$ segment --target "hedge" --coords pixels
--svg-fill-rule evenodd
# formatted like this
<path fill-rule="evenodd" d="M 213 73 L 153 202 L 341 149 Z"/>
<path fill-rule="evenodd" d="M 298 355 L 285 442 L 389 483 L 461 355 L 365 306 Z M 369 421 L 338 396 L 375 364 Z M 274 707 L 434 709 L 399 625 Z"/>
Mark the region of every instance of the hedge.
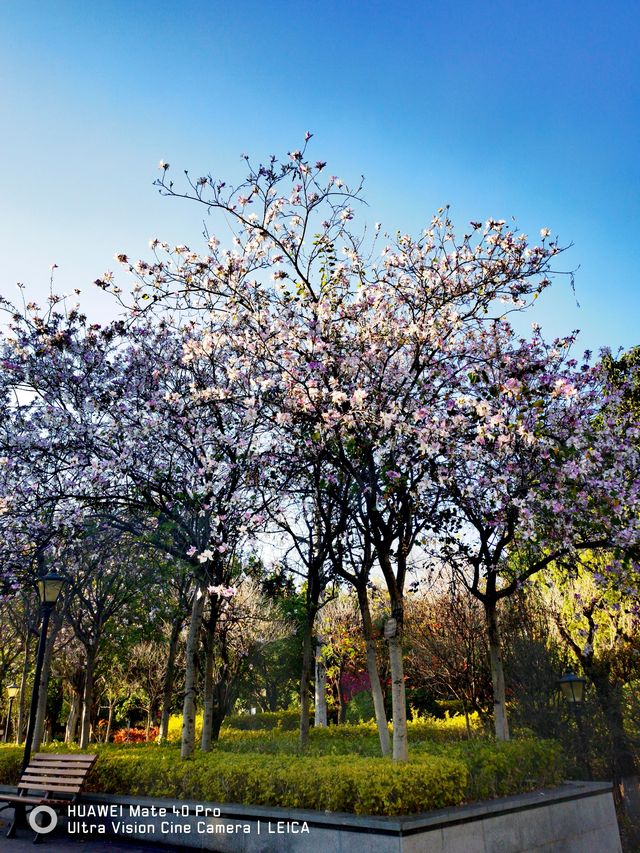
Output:
<path fill-rule="evenodd" d="M 182 763 L 175 748 L 125 746 L 119 747 L 99 747 L 99 757 L 87 785 L 87 790 L 105 793 L 154 796 L 222 803 L 226 802 L 331 811 L 392 815 L 414 813 L 458 804 L 463 801 L 467 783 L 467 770 L 462 762 L 441 756 L 426 756 L 408 763 L 396 764 L 382 758 L 320 757 L 233 755 L 215 752 Z M 19 751 L 1 749 L 1 783 L 15 784 L 20 755 Z"/>
<path fill-rule="evenodd" d="M 280 729 L 284 731 L 298 731 L 300 723 L 300 710 L 284 710 L 273 712 L 261 712 L 254 714 L 234 714 L 226 717 L 223 724 L 224 728 L 238 729 L 245 731 Z M 314 715 L 311 711 L 310 716 L 310 722 L 313 726 Z"/>
<path fill-rule="evenodd" d="M 243 752 L 249 750 L 270 753 L 284 751 L 293 753 L 298 751 L 299 711 L 280 711 L 249 715 L 233 715 L 227 718 L 220 734 L 220 749 Z M 379 754 L 379 744 L 376 722 L 370 721 L 315 728 L 311 726 L 308 751 L 313 754 L 358 752 L 358 754 L 375 756 Z M 410 745 L 424 740 L 447 742 L 468 740 L 468 733 L 464 716 L 447 716 L 443 719 L 427 717 L 408 721 L 407 726 Z M 181 718 L 177 715 L 171 717 L 169 723 L 168 742 L 179 743 L 181 735 Z M 483 730 L 478 715 L 470 715 L 469 723 L 472 735 L 480 735 Z M 201 733 L 202 715 L 196 717 L 196 741 Z"/>
<path fill-rule="evenodd" d="M 227 802 L 373 814 L 397 815 L 428 811 L 468 801 L 515 793 L 557 783 L 563 778 L 559 745 L 548 741 L 523 740 L 500 744 L 473 742 L 451 745 L 435 744 L 431 754 L 424 748 L 414 750 L 408 763 L 394 763 L 387 759 L 345 755 L 303 756 L 287 754 L 230 753 L 217 749 L 208 754 L 198 754 L 190 761 L 180 761 L 177 747 L 150 745 L 96 746 L 99 756 L 89 781 L 88 790 L 108 793 L 191 799 L 222 803 Z M 0 784 L 15 784 L 22 752 L 14 747 L 1 747 L 0 752 Z"/>

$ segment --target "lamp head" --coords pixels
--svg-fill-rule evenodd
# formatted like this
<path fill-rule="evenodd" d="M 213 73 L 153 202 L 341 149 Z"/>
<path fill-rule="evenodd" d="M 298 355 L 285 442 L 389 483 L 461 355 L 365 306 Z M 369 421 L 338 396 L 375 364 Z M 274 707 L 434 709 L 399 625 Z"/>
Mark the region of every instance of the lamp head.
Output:
<path fill-rule="evenodd" d="M 575 675 L 570 668 L 561 679 L 558 680 L 558 685 L 564 697 L 572 707 L 577 707 L 581 706 L 584 698 L 584 692 L 586 679 Z"/>
<path fill-rule="evenodd" d="M 54 571 L 50 571 L 49 573 L 38 579 L 38 591 L 40 596 L 41 604 L 54 606 L 66 582 L 65 578 Z"/>

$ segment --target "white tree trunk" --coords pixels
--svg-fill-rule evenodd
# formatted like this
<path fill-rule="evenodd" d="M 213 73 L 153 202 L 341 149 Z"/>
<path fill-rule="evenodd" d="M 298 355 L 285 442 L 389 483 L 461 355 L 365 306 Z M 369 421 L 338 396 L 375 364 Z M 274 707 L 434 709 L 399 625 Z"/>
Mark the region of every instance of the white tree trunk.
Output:
<path fill-rule="evenodd" d="M 380 680 L 375 643 L 372 637 L 373 629 L 366 586 L 359 586 L 357 590 L 359 606 L 361 615 L 363 636 L 365 640 L 367 653 L 367 667 L 371 688 L 375 716 L 379 737 L 382 755 L 386 757 L 391 755 L 392 750 L 384 701 L 384 697 Z"/>
<path fill-rule="evenodd" d="M 72 697 L 69 714 L 67 719 L 65 733 L 65 743 L 73 743 L 75 740 L 80 707 L 80 698 L 78 693 L 74 689 Z"/>
<path fill-rule="evenodd" d="M 317 642 L 316 646 L 315 669 L 315 704 L 314 727 L 327 727 L 327 722 L 326 678 L 326 667 L 322 655 L 322 642 Z"/>
<path fill-rule="evenodd" d="M 89 743 L 91 728 L 91 714 L 93 702 L 95 662 L 95 654 L 93 650 L 87 652 L 87 657 L 84 690 L 83 693 L 81 726 L 80 739 L 79 745 L 81 749 L 86 749 Z"/>
<path fill-rule="evenodd" d="M 111 732 L 113 720 L 114 705 L 113 702 L 109 702 L 108 719 L 104 739 L 104 743 L 109 743 Z"/>
<path fill-rule="evenodd" d="M 199 635 L 202 622 L 205 599 L 204 590 L 201 586 L 195 590 L 186 648 L 185 687 L 183 710 L 182 732 L 181 747 L 181 755 L 182 759 L 188 758 L 193 754 L 195 746 L 196 688 L 196 680 L 197 670 L 196 663 Z"/>
<path fill-rule="evenodd" d="M 303 653 L 299 695 L 300 699 L 300 720 L 299 737 L 300 749 L 305 750 L 308 743 L 310 722 L 309 703 L 309 686 L 312 675 L 313 663 L 312 631 L 313 627 L 313 618 L 307 614 L 305 621 L 303 639 Z"/>
<path fill-rule="evenodd" d="M 485 611 L 487 623 L 492 680 L 494 709 L 494 725 L 496 740 L 501 741 L 506 741 L 510 738 L 506 708 L 506 693 L 500 634 L 495 604 L 485 604 Z"/>
<path fill-rule="evenodd" d="M 401 640 L 396 635 L 388 640 L 392 688 L 393 747 L 393 761 L 406 761 L 408 757 L 408 742 L 406 712 L 406 701 Z"/>
<path fill-rule="evenodd" d="M 367 668 L 370 681 L 376 721 L 379 736 L 382 755 L 387 756 L 391 755 L 391 743 L 384 704 L 384 698 L 378 670 L 375 643 L 371 638 L 366 641 L 367 657 Z"/>

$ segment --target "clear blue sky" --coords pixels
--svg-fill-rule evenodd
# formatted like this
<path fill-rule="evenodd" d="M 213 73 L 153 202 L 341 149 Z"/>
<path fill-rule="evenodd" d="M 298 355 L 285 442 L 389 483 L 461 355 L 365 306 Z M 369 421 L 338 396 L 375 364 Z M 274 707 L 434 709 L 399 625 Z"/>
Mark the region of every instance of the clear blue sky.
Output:
<path fill-rule="evenodd" d="M 392 2 L 196 2 L 1 0 L 0 5 L 0 134 L 2 157 L 0 176 L 0 292 L 11 296 L 19 279 L 39 298 L 46 290 L 50 263 L 57 262 L 57 290 L 83 289 L 82 303 L 99 322 L 110 310 L 90 283 L 113 263 L 116 251 L 142 258 L 153 236 L 198 247 L 202 213 L 194 207 L 158 197 L 151 185 L 162 157 L 178 168 L 230 177 L 239 175 L 241 151 L 257 158 L 298 147 L 307 128 L 315 133 L 312 156 L 328 160 L 331 172 L 352 180 L 364 173 L 371 216 L 389 229 L 416 232 L 447 202 L 462 231 L 469 219 L 514 218 L 528 234 L 547 226 L 573 247 L 563 258 L 564 268 L 575 268 L 578 306 L 565 280 L 559 280 L 535 317 L 554 335 L 580 327 L 585 348 L 639 344 L 640 187 L 640 8 L 636 2 Z"/>

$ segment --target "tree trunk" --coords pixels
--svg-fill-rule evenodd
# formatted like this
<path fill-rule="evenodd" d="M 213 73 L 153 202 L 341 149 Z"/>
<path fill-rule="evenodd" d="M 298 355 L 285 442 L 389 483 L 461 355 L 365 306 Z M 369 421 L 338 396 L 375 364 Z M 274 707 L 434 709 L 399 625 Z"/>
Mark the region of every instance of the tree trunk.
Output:
<path fill-rule="evenodd" d="M 217 741 L 219 737 L 221 726 L 226 715 L 226 709 L 217 706 L 213 709 L 211 729 L 211 737 L 213 742 Z"/>
<path fill-rule="evenodd" d="M 214 681 L 213 677 L 214 657 L 214 638 L 211 623 L 215 624 L 215 620 L 209 620 L 207 630 L 204 679 L 203 720 L 201 739 L 201 752 L 210 752 L 212 747 L 213 717 L 214 719 Z"/>
<path fill-rule="evenodd" d="M 194 592 L 194 596 L 186 648 L 185 687 L 183 710 L 181 749 L 181 759 L 187 759 L 193 754 L 195 746 L 195 726 L 196 708 L 195 703 L 196 693 L 198 644 L 205 600 L 205 591 L 203 586 L 199 585 Z"/>
<path fill-rule="evenodd" d="M 113 718 L 114 704 L 111 702 L 109 702 L 108 714 L 108 718 L 107 723 L 104 740 L 104 743 L 109 743 L 112 728 Z"/>
<path fill-rule="evenodd" d="M 73 690 L 69 714 L 67 719 L 65 733 L 65 744 L 73 743 L 76 737 L 77 727 L 80 708 L 80 697 L 77 691 Z"/>
<path fill-rule="evenodd" d="M 375 643 L 373 639 L 373 629 L 366 587 L 362 588 L 359 587 L 357 591 L 362 623 L 363 635 L 366 643 L 367 667 L 371 688 L 375 716 L 379 737 L 382 755 L 387 756 L 391 755 L 391 743 L 384 704 L 384 697 L 379 675 Z"/>
<path fill-rule="evenodd" d="M 318 640 L 316 644 L 315 671 L 315 702 L 314 727 L 327 727 L 327 722 L 326 678 L 326 668 L 322 653 L 322 642 Z"/>
<path fill-rule="evenodd" d="M 463 699 L 462 701 L 465 720 L 465 725 L 466 729 L 467 737 L 470 740 L 472 737 L 468 708 L 466 700 Z"/>
<path fill-rule="evenodd" d="M 34 689 L 38 689 L 38 701 L 32 746 L 32 754 L 38 751 L 42 742 L 45 721 L 47 700 L 47 689 L 51 665 L 53 650 L 58 632 L 61 625 L 62 615 L 55 610 L 50 621 L 51 628 L 46 642 L 42 670 L 39 685 L 34 685 Z"/>
<path fill-rule="evenodd" d="M 493 691 L 494 721 L 495 738 L 499 741 L 509 741 L 509 731 L 506 707 L 506 693 L 501 644 L 496 601 L 484 601 L 484 606 L 487 625 Z"/>
<path fill-rule="evenodd" d="M 25 713 L 26 691 L 29 668 L 29 657 L 31 641 L 31 632 L 27 630 L 24 646 L 24 660 L 21 677 L 18 710 L 18 717 L 16 727 L 16 744 L 22 742 L 24 734 L 25 724 Z"/>
<path fill-rule="evenodd" d="M 308 742 L 310 721 L 309 704 L 309 688 L 313 661 L 312 638 L 313 626 L 315 611 L 313 613 L 307 612 L 304 626 L 303 643 L 303 653 L 299 695 L 300 701 L 300 723 L 299 736 L 300 746 L 303 751 L 306 747 Z"/>
<path fill-rule="evenodd" d="M 406 712 L 406 696 L 404 678 L 402 646 L 400 637 L 396 635 L 388 640 L 392 689 L 393 748 L 393 761 L 408 761 L 408 742 Z"/>
<path fill-rule="evenodd" d="M 86 666 L 85 679 L 82 704 L 82 713 L 80 737 L 79 745 L 81 749 L 86 749 L 89 743 L 91 731 L 91 717 L 93 706 L 96 656 L 96 645 L 86 648 Z"/>
<path fill-rule="evenodd" d="M 175 663 L 176 659 L 178 642 L 183 622 L 182 618 L 176 618 L 173 622 L 169 642 L 167 663 L 163 683 L 162 706 L 161 719 L 159 733 L 159 743 L 165 743 L 168 735 L 168 728 L 173 691 L 175 679 Z"/>
<path fill-rule="evenodd" d="M 345 698 L 342 686 L 343 668 L 342 666 L 338 677 L 337 691 L 338 693 L 338 724 L 344 724 L 346 721 L 348 702 Z"/>

